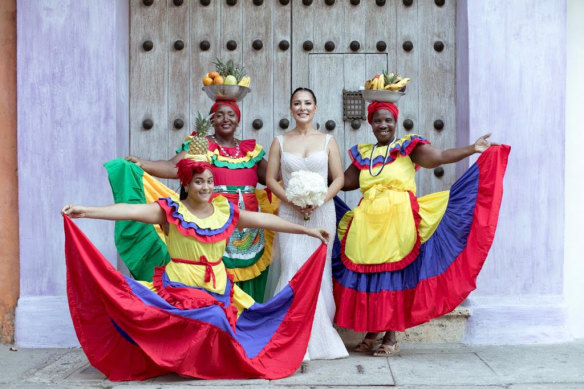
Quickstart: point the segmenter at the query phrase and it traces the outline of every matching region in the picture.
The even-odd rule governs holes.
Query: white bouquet
[[[286,189],[286,198],[292,203],[302,208],[309,206],[319,206],[323,204],[328,190],[325,180],[318,174],[310,171],[300,170],[292,173],[291,178]],[[305,220],[309,220],[309,217],[305,217]]]

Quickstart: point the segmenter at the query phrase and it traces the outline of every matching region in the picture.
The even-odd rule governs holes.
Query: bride
[[[333,137],[319,132],[313,126],[313,119],[317,109],[316,98],[312,90],[300,87],[291,94],[290,109],[297,126],[291,131],[274,139],[270,149],[266,177],[266,185],[281,201],[279,209],[279,216],[289,221],[305,225],[309,227],[318,226],[329,231],[331,238],[328,247],[327,258],[307,353],[304,359],[335,359],[349,356],[340,337],[332,324],[335,311],[335,305],[332,292],[331,254],[336,226],[335,211],[332,199],[344,185],[343,171],[338,146]],[[282,289],[318,246],[317,241],[286,233],[279,233],[277,237],[282,261],[278,273],[278,266],[271,266],[268,281],[275,293]],[[293,204],[286,198],[285,189],[292,173],[300,170],[307,170],[320,174],[326,182],[328,177],[332,179],[323,205],[317,208],[313,207],[301,208]],[[277,181],[280,173],[285,187]]]

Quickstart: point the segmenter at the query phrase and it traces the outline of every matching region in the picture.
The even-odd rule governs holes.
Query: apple
[[[229,75],[225,78],[224,83],[226,85],[236,85],[237,83],[237,82],[236,78],[232,75]]]

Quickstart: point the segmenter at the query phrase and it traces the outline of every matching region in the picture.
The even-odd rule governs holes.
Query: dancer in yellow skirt
[[[487,141],[488,135],[482,136],[472,145],[446,150],[434,148],[420,135],[406,135],[399,139],[395,137],[398,109],[394,103],[373,101],[368,107],[368,119],[377,140],[377,144],[358,144],[348,151],[353,164],[345,171],[344,191],[360,189],[363,197],[358,206],[351,211],[337,199],[337,211],[344,206],[346,211],[338,222],[338,237],[340,244],[333,258],[334,295],[337,308],[335,320],[339,326],[368,333],[355,350],[362,352],[373,351],[380,332],[386,332],[380,347],[373,354],[377,356],[389,356],[399,351],[394,331],[401,331],[449,312],[462,302],[475,286],[475,279],[482,266],[493,238],[502,194],[502,182],[509,150],[508,146],[491,147],[494,143]],[[428,195],[420,198],[416,197],[415,171],[417,167],[433,168],[443,164],[456,162],[475,153],[483,153],[479,159],[453,186],[451,190]]]

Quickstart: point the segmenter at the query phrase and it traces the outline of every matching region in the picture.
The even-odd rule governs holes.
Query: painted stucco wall
[[[66,279],[65,272],[63,224],[60,209],[68,202],[90,205],[109,204],[112,198],[103,163],[127,152],[128,139],[128,57],[127,52],[128,30],[128,4],[124,1],[85,1],[63,0],[28,1],[18,1],[18,157],[19,188],[21,292],[16,315],[16,342],[23,346],[64,346],[77,344],[72,329],[65,298]],[[117,262],[113,242],[113,222],[82,220],[77,223],[112,263]]]
[[[477,288],[469,300],[473,309],[468,341],[482,343],[500,342],[559,341],[569,338],[565,318],[565,302],[563,298],[564,266],[564,153],[566,54],[566,2],[554,0],[491,0],[487,1],[468,1],[469,136],[471,141],[486,132],[493,132],[493,140],[510,144],[512,148],[504,184],[505,189],[495,241],[477,283]]]
[[[17,148],[16,61],[16,0],[0,1],[0,183],[0,200],[0,264],[0,342],[9,343],[13,341],[14,333],[14,314],[19,292],[19,258],[18,235],[18,215]]]
[[[580,0],[568,0],[567,7],[567,70],[566,93],[566,122],[565,155],[566,159],[565,172],[565,233],[564,240],[565,246],[564,267],[565,273],[564,292],[568,309],[568,321],[571,332],[575,337],[584,338],[584,283],[581,279],[584,275],[584,240],[582,236],[582,219],[584,215],[584,203],[581,198],[584,191],[584,181],[582,171],[584,136],[582,125],[582,104],[584,100],[584,3]]]

